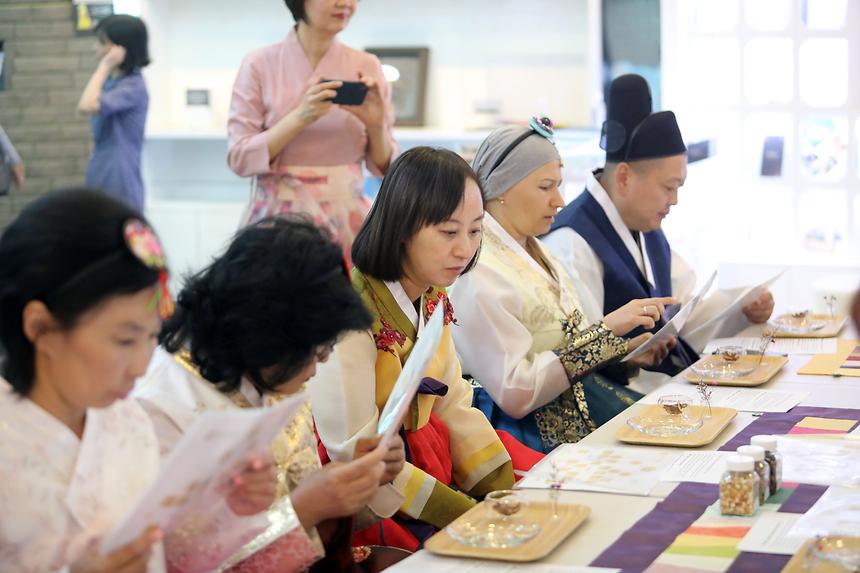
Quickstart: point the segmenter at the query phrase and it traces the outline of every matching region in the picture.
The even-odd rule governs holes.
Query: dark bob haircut
[[[108,40],[112,43],[123,47],[126,51],[126,55],[119,68],[123,73],[127,74],[137,69],[147,66],[150,62],[148,47],[148,35],[146,27],[142,20],[133,16],[120,14],[110,16],[101,21],[96,28],[97,36],[102,40]]]
[[[464,159],[452,151],[421,146],[413,148],[400,155],[389,168],[370,212],[355,238],[351,252],[354,263],[360,270],[380,280],[395,281],[402,278],[406,244],[422,228],[447,221],[463,201],[467,179],[473,181],[479,186],[483,202],[484,192],[473,170]],[[477,252],[461,274],[472,269],[477,262]]]
[[[124,203],[101,192],[85,189],[69,189],[47,193],[29,204],[8,227],[0,238],[0,343],[5,348],[6,358],[2,367],[2,374],[18,394],[29,395],[35,380],[35,349],[23,331],[23,310],[30,301],[41,300],[64,329],[72,329],[82,314],[112,297],[135,293],[158,283],[159,273],[146,267],[128,250],[123,233],[124,223],[130,219],[143,219],[134,209]]]
[[[305,0],[284,0],[285,3],[292,15],[296,24],[297,24],[301,21],[306,21],[305,6]]]
[[[360,298],[350,284],[341,248],[308,220],[294,217],[264,219],[240,231],[225,252],[202,271],[188,279],[178,298],[175,315],[165,323],[160,339],[165,349],[171,353],[188,350],[201,375],[225,393],[237,389],[243,376],[247,375],[261,391],[271,390],[286,382],[312,360],[317,347],[334,343],[342,332],[370,328],[370,318]],[[264,378],[262,371],[270,368],[276,369]]]

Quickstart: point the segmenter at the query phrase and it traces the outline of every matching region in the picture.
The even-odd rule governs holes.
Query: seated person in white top
[[[98,553],[99,541],[128,512],[156,475],[159,464],[158,442],[148,416],[135,401],[125,399],[148,365],[163,318],[170,308],[163,254],[155,236],[134,209],[98,191],[70,190],[48,193],[26,207],[0,238],[0,342],[7,352],[0,380],[0,523],[0,569],[5,573],[125,573],[166,571],[160,531],[149,529],[130,544],[106,556]],[[228,491],[226,519],[262,512],[274,499],[275,483],[270,461],[254,460],[241,477],[243,484]]]
[[[606,165],[589,176],[585,191],[559,213],[550,233],[542,239],[570,271],[579,277],[605,315],[634,299],[657,296],[673,296],[683,303],[691,298],[696,284],[696,278],[691,268],[671,249],[660,227],[678,197],[678,190],[685,182],[687,170],[686,149],[672,111],[651,113],[651,96],[647,82],[640,76],[631,74],[616,78],[610,88],[607,119],[602,132],[601,145],[606,151]],[[694,362],[708,336],[702,336],[694,348],[682,337],[666,359],[655,370],[670,375],[676,374]],[[773,296],[766,290],[754,302],[743,308],[743,315],[749,322],[760,323],[768,319],[773,309]],[[661,319],[652,331],[664,325]]]

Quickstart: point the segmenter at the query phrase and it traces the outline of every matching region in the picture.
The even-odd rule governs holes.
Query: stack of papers
[[[712,393],[710,400],[711,406],[732,408],[739,411],[754,412],[775,412],[782,413],[787,412],[802,401],[808,396],[808,392],[795,392],[714,386],[710,386]],[[642,399],[639,403],[648,404],[657,404],[659,397],[666,395],[679,394],[689,396],[695,399],[699,397],[696,387],[692,384],[671,382],[662,386]]]
[[[631,448],[594,448],[576,444],[563,444],[557,448],[534,467],[523,479],[518,482],[516,487],[526,489],[552,489],[554,485],[559,484],[559,489],[567,490],[588,491],[647,496],[661,480],[661,470],[674,460],[677,454],[654,450]]]
[[[801,515],[792,513],[769,512],[760,513],[753,526],[747,533],[738,545],[736,550],[748,552],[787,555],[794,555],[800,548],[805,540],[804,536],[796,536],[791,532]]]
[[[661,481],[670,482],[692,482],[714,484],[718,484],[726,468],[726,459],[737,454],[733,452],[709,451],[700,452],[696,451],[680,454],[661,474]]]

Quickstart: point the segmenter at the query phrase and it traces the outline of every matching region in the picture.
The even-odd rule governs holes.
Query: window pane
[[[703,106],[724,106],[737,104],[740,93],[740,51],[738,41],[730,38],[708,38],[693,42],[683,58],[685,72],[688,76],[682,84],[686,97],[680,101],[694,101]]]
[[[804,23],[808,29],[819,30],[832,30],[844,28],[846,16],[847,0],[803,0],[802,5],[802,17]]]
[[[748,117],[745,125],[744,142],[745,151],[744,156],[745,166],[744,173],[751,176],[759,176],[769,178],[785,177],[790,175],[791,162],[786,160],[790,152],[793,139],[793,120],[791,114],[785,113],[754,113]]]
[[[696,24],[699,31],[706,33],[720,33],[735,32],[737,27],[739,12],[739,6],[737,0],[698,0],[696,7]]]
[[[802,43],[799,50],[799,88],[801,100],[807,105],[815,107],[837,107],[842,105],[847,101],[849,72],[848,63],[848,49],[847,40],[842,38],[821,38],[807,40]]]
[[[748,25],[755,30],[764,31],[777,31],[786,29],[790,21],[791,16],[792,0],[744,0],[746,20]]]
[[[799,132],[799,148],[802,172],[809,178],[816,181],[828,182],[839,181],[845,178],[847,171],[848,123],[845,118],[833,117],[813,117],[801,121]]]
[[[141,4],[142,0],[113,0],[114,13],[119,14],[128,14],[136,16],[141,16]]]
[[[735,215],[738,221],[738,231],[747,239],[746,247],[759,249],[764,255],[783,259],[787,253],[791,253],[797,244],[795,230],[795,213],[791,188],[778,186],[774,187],[750,187],[742,203],[736,203]]]
[[[831,252],[840,248],[846,242],[848,208],[846,195],[844,189],[812,189],[801,194],[798,200],[798,227],[803,245],[809,251],[822,252]]]
[[[753,105],[765,105],[773,103],[791,103],[793,96],[793,42],[787,38],[758,38],[748,42],[745,48],[744,59],[744,69],[745,91],[748,101]]]

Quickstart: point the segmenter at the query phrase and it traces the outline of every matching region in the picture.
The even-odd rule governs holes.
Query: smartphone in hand
[[[342,86],[336,89],[337,94],[331,101],[336,104],[345,105],[353,105],[357,106],[362,104],[367,94],[368,88],[364,83],[356,81],[342,81]],[[319,82],[339,81],[341,80],[323,79]]]

